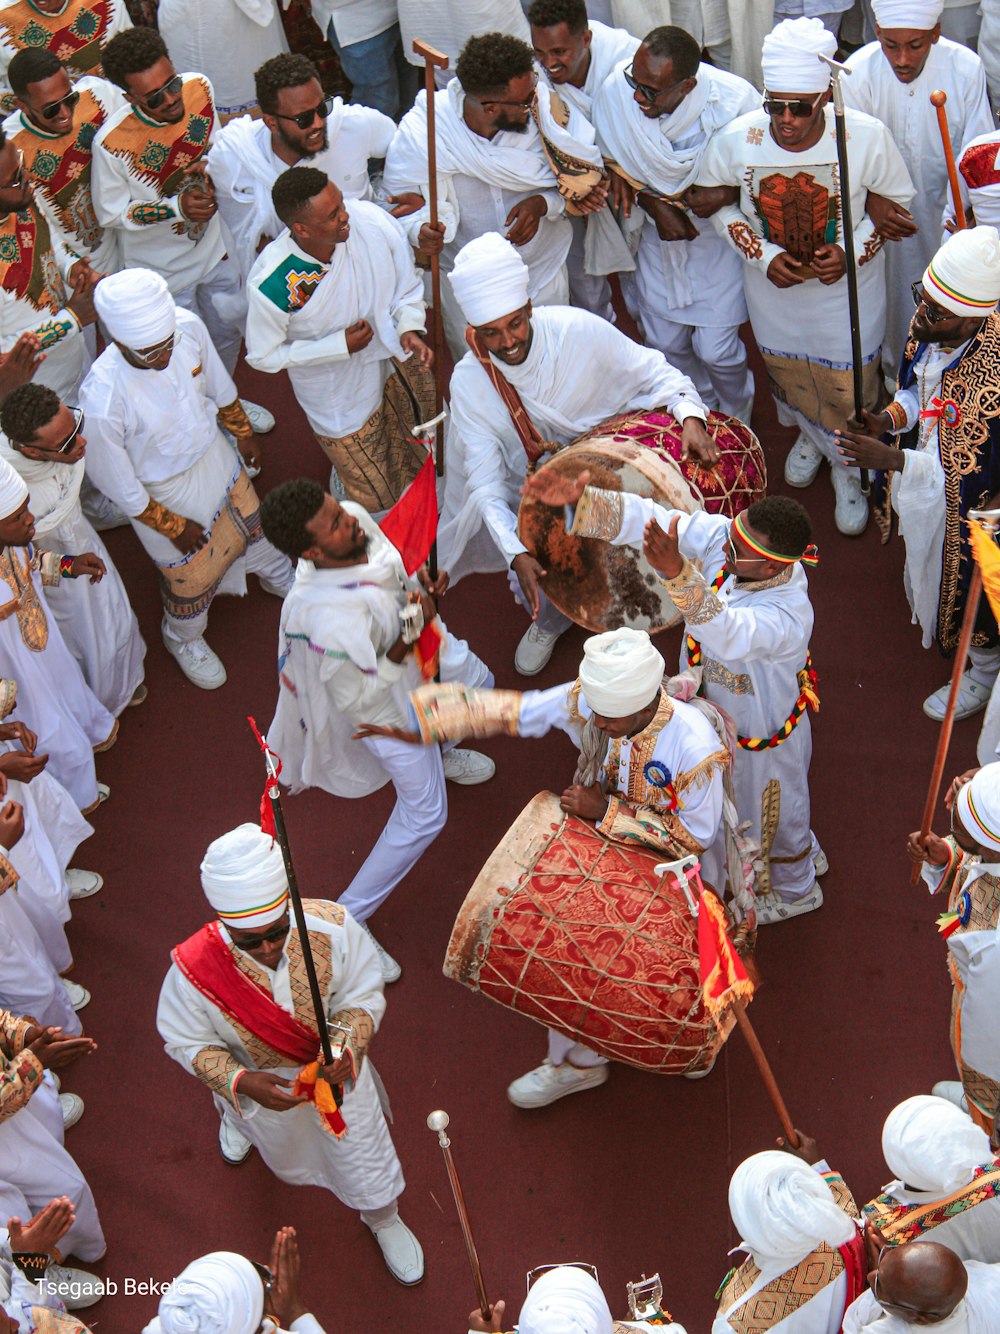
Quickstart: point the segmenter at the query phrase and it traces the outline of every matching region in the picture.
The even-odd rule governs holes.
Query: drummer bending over
[[[581,748],[572,785],[563,792],[560,803],[564,812],[593,822],[604,836],[626,844],[640,842],[675,860],[695,852],[701,857],[704,879],[721,890],[725,887],[725,834],[723,824],[723,773],[731,755],[708,720],[695,706],[670,697],[661,687],[666,664],[646,633],[624,628],[588,639],[578,679],[538,692],[474,689],[458,685],[421,688],[410,697],[420,735],[382,726],[361,727],[358,737],[390,737],[433,745],[449,739],[503,734],[540,738],[555,726],[569,735]],[[549,1030],[548,1059],[508,1087],[508,1098],[522,1108],[542,1107],[570,1093],[603,1084],[608,1076],[608,1061],[581,1044]],[[709,1071],[696,1069],[687,1075],[696,1079]]]
[[[714,464],[720,450],[705,428],[708,412],[692,382],[653,349],[641,347],[600,317],[576,308],[550,306],[533,313],[528,297],[528,270],[515,247],[497,233],[486,233],[462,247],[449,278],[456,298],[474,331],[479,348],[469,351],[455,369],[451,383],[452,434],[449,473],[439,544],[442,560],[455,576],[476,571],[489,572],[506,564],[514,597],[531,613],[532,623],[517,647],[514,666],[521,675],[535,675],[547,664],[557,639],[572,622],[548,601],[538,584],[545,572],[517,536],[517,508],[526,471],[544,451],[556,449],[611,417],[636,409],[669,412],[682,424],[682,450]]]
[[[809,766],[811,755],[810,710],[819,708],[809,648],[813,616],[804,564],[816,564],[809,515],[797,501],[774,495],[757,502],[733,520],[700,512],[689,516],[633,495],[586,486],[587,472],[572,480],[544,470],[527,480],[525,495],[546,504],[571,506],[573,534],[642,548],[647,560],[660,574],[664,588],[686,621],[680,665],[700,672],[702,693],[733,719],[740,738],[732,773],[737,811],[762,847],[764,872],[757,877],[757,923],[766,924],[818,909],[824,900],[817,876],[828,869],[827,860],[810,828]]]

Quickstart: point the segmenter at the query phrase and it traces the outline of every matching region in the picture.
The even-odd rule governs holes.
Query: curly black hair
[[[553,27],[565,23],[572,34],[578,35],[588,29],[589,23],[585,0],[534,0],[527,12],[529,24],[533,27]]]
[[[314,79],[319,80],[318,70],[309,58],[301,54],[285,52],[266,60],[255,72],[255,89],[257,100],[263,112],[272,115],[276,113],[279,93],[286,88],[300,87]]]
[[[455,71],[464,92],[476,98],[502,93],[512,80],[533,73],[533,49],[528,43],[504,33],[490,32],[469,39],[458,58]]]
[[[34,382],[29,382],[13,388],[0,404],[0,427],[12,445],[30,445],[39,429],[48,424],[58,412],[60,405],[60,398],[50,387]]]
[[[103,47],[101,58],[105,76],[124,91],[128,92],[127,79],[129,75],[144,72],[162,58],[169,57],[168,49],[161,35],[156,30],[146,27],[133,27],[117,34]]]
[[[295,166],[282,172],[272,186],[272,202],[278,217],[289,228],[297,220],[308,203],[330,183],[326,173],[316,168]]]
[[[29,85],[49,78],[66,68],[56,55],[47,48],[29,47],[18,50],[8,66],[8,82],[15,95],[20,98],[25,97]]]
[[[665,25],[653,29],[644,39],[643,43],[650,55],[659,60],[671,60],[673,79],[679,81],[693,77],[697,74],[701,57],[701,49],[695,38],[684,29],[676,26]]]
[[[298,560],[315,542],[305,525],[317,515],[324,502],[326,492],[318,482],[303,478],[285,482],[272,489],[262,500],[260,508],[260,520],[265,537],[280,551],[293,560]]]
[[[778,495],[770,495],[756,502],[746,510],[745,519],[749,526],[764,537],[767,546],[779,554],[794,558],[800,557],[810,542],[812,534],[811,523],[808,513],[799,502],[789,497]]]

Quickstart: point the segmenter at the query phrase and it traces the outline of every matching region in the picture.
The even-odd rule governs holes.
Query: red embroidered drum
[[[444,974],[612,1059],[660,1074],[679,1074],[707,1067],[729,1034],[731,1018],[720,1031],[702,1006],[695,921],[679,886],[654,874],[654,866],[664,858],[650,849],[612,843],[586,822],[564,814],[554,793],[538,794],[524,809],[481,872],[461,908],[448,945]]]
[[[593,485],[643,496],[688,513],[703,509],[733,517],[766,493],[766,467],[760,443],[752,431],[737,419],[712,411],[707,424],[723,455],[711,471],[693,460],[680,461],[680,426],[670,414],[640,411],[610,419],[551,456],[541,467],[574,477],[588,468]],[[616,547],[605,541],[573,537],[566,532],[562,511],[533,502],[521,501],[518,529],[521,540],[547,571],[542,587],[555,606],[577,623],[596,633],[626,625],[653,633],[682,619],[640,551],[630,547]]]

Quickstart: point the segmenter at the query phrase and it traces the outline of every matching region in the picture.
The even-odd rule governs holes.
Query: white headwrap
[[[280,848],[257,824],[245,823],[215,840],[209,846],[200,867],[202,887],[209,902],[222,922],[240,929],[262,927],[276,921],[285,911],[288,899],[288,884]]]
[[[986,317],[1000,301],[1000,235],[995,227],[981,225],[956,232],[937,251],[924,273],[922,283],[927,295],[935,303],[961,317]]]
[[[960,789],[955,802],[955,810],[964,826],[977,843],[1000,853],[1000,761],[982,767],[967,784]]]
[[[104,278],[96,285],[94,296],[97,313],[112,339],[133,350],[149,348],[169,338],[175,332],[176,318],[175,304],[165,281],[159,274],[145,268],[126,268]]]
[[[938,24],[944,7],[943,0],[873,0],[873,7],[876,23],[880,29],[907,29],[930,30]]]
[[[763,39],[762,64],[764,84],[769,93],[820,93],[830,86],[831,68],[818,57],[820,53],[832,57],[836,55],[837,41],[818,18],[799,17],[782,21]]]
[[[585,642],[584,655],[579,674],[584,698],[593,712],[604,717],[621,718],[638,711],[652,702],[662,682],[665,669],[664,658],[652,644],[647,632],[625,627],[594,636]]]
[[[511,314],[528,303],[529,271],[514,245],[496,232],[487,232],[468,242],[458,253],[449,279],[456,299],[469,325],[478,326]]]
[[[822,1241],[835,1248],[844,1245],[855,1233],[855,1225],[846,1213],[838,1206],[827,1182],[810,1166],[791,1154],[772,1150],[756,1154],[745,1160],[734,1172],[729,1189],[729,1206],[734,1225],[760,1267],[765,1259],[776,1260],[789,1267],[798,1263]]]
[[[942,1197],[950,1195],[970,1182],[974,1170],[993,1159],[988,1135],[956,1106],[943,1099],[929,1095],[916,1095],[905,1100],[894,1108],[885,1121],[882,1137],[882,1151],[889,1169],[902,1184],[915,1190],[933,1192]]]
[[[4,459],[0,459],[0,519],[6,519],[15,513],[21,506],[28,496],[28,489],[23,479],[10,463]]]
[[[208,1254],[194,1261],[183,1270],[160,1300],[158,1311],[161,1334],[256,1334],[263,1318],[264,1292],[262,1280],[249,1261],[239,1254],[222,1251]]]
[[[607,1301],[600,1286],[590,1273],[577,1267],[564,1265],[544,1273],[531,1287],[521,1309],[517,1326],[519,1334],[612,1334],[614,1325]]]

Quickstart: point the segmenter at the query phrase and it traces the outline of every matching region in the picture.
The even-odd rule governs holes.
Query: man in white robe
[[[582,310],[547,306],[533,313],[527,267],[514,247],[497,233],[490,233],[464,247],[449,278],[457,300],[483,351],[485,366],[474,350],[468,351],[451,376],[452,447],[439,542],[444,564],[463,573],[507,568],[511,590],[533,618],[515,653],[515,666],[521,675],[536,675],[550,658],[557,640],[571,622],[545,598],[541,567],[517,536],[517,512],[528,461],[527,446],[499,392],[511,387],[543,441],[541,450],[564,444],[617,413],[644,408],[670,411],[682,426],[684,447],[714,462],[714,447],[705,430],[707,412],[690,380],[672,367],[658,351],[639,346],[606,321]]]
[[[164,608],[163,644],[190,681],[204,689],[216,689],[226,682],[225,667],[204,640],[211,602],[217,593],[246,594],[246,574],[256,573],[265,591],[282,597],[292,582],[291,565],[260,534],[257,497],[243,464],[257,465],[261,456],[233,383],[198,316],[175,305],[163,277],[145,269],[125,269],[99,286],[101,318],[112,340],[92,367],[81,389],[80,404],[88,420],[87,472],[98,488],[128,516],[140,542],[159,571]],[[219,426],[224,425],[237,436],[239,455],[228,444]]]
[[[542,1267],[544,1272],[528,1271],[529,1288],[517,1318],[516,1328],[520,1334],[608,1334],[624,1334],[628,1331],[647,1331],[651,1334],[685,1334],[683,1326],[662,1317],[661,1311],[651,1323],[645,1320],[614,1321],[606,1298],[597,1279],[593,1266],[560,1265]],[[495,1321],[488,1323],[478,1309],[469,1314],[469,1331],[488,1331],[500,1328]],[[491,1315],[503,1316],[506,1303],[500,1300],[490,1306]]]
[[[446,778],[465,784],[483,783],[494,774],[493,762],[472,751],[420,751],[390,740],[359,741],[352,735],[361,723],[400,723],[406,715],[406,693],[423,678],[417,658],[420,628],[437,614],[434,599],[448,583],[446,574],[433,584],[425,568],[409,577],[399,553],[362,507],[326,496],[317,483],[301,480],[272,489],[261,509],[264,529],[276,546],[298,562],[294,583],[282,609],[278,652],[279,696],[268,739],[283,761],[282,777],[294,792],[313,785],[340,797],[362,797],[392,781],[397,801],[381,836],[338,902],[359,922],[366,922],[444,828],[447,817]],[[442,628],[441,677],[475,686],[492,684],[492,673],[467,647]],[[379,947],[386,981],[398,979],[400,967]],[[414,625],[403,615],[409,605],[419,608]]]
[[[217,918],[176,948],[158,1000],[157,1026],[169,1055],[210,1089],[220,1119],[220,1148],[226,1161],[241,1162],[255,1147],[278,1179],[294,1184],[326,1187],[350,1208],[358,1210],[378,1242],[390,1272],[400,1283],[415,1284],[423,1278],[423,1254],[419,1243],[400,1218],[396,1202],[405,1184],[383,1111],[383,1093],[366,1054],[386,1009],[378,957],[366,933],[338,903],[317,899],[303,901],[309,939],[335,1054],[334,1064],[324,1067],[299,935],[291,930],[288,885],[280,846],[256,825],[244,824],[211,842],[201,866],[202,887]],[[336,1093],[338,1084],[343,1098],[338,1110],[325,1115],[315,1098]],[[298,1079],[316,1059],[309,1085]]]
[[[263,62],[288,49],[278,0],[217,0],[209,6],[198,0],[158,0],[157,27],[181,68],[202,72],[212,84],[220,118],[230,118],[255,109],[258,104],[253,73]]]
[[[887,377],[894,383],[912,314],[911,283],[923,272],[940,245],[942,214],[949,200],[947,168],[935,108],[929,100],[933,90],[943,90],[947,96],[945,108],[953,150],[994,128],[982,63],[974,51],[940,36],[941,0],[874,0],[878,40],[853,53],[846,62],[852,74],[842,80],[845,103],[879,119],[887,126],[908,170],[915,191],[910,210],[916,231],[890,243],[886,250],[888,301],[883,361]]]
[[[1000,1303],[1000,1265],[960,1260],[951,1250],[932,1241],[922,1245],[907,1244],[881,1250],[877,1269],[872,1277],[873,1290],[864,1292],[845,1313],[842,1334],[909,1334],[915,1326],[929,1326],[940,1334],[995,1334]]]
[[[744,79],[700,62],[699,45],[680,28],[660,27],[649,33],[630,62],[620,62],[595,97],[593,117],[601,146],[623,179],[628,193],[625,207],[645,218],[639,238],[635,275],[627,280],[646,340],[693,381],[706,404],[749,422],[755,386],[738,328],[747,318],[741,259],[718,233],[709,218],[724,204],[733,202],[734,191],[727,186],[701,190],[695,186],[708,143],[715,131],[759,106],[759,93]]]
[[[105,576],[97,585],[81,579],[45,588],[46,600],[90,688],[108,711],[117,717],[131,702],[141,703],[147,693],[143,684],[145,648],[125,587],[106,547],[81,509],[80,491],[84,476],[83,411],[69,409],[50,388],[34,382],[15,388],[0,404],[0,456],[12,465],[28,486],[35,523],[35,545],[41,550],[94,552],[105,564]]]
[[[455,64],[468,40],[484,33],[501,32],[525,41],[529,40],[529,27],[521,0],[399,0],[398,12],[403,52],[408,61],[423,71],[424,63],[413,51],[413,40],[420,39],[449,57],[449,69],[434,71],[438,88],[443,88],[454,76]]]
[[[994,1264],[1000,1262],[1000,1164],[991,1148],[989,1136],[958,1107],[940,1096],[918,1095],[900,1102],[888,1115],[881,1134],[884,1159],[895,1177],[863,1209],[863,1214],[891,1245],[911,1240],[934,1241],[951,1249],[962,1259]]]
[[[753,331],[769,373],[781,421],[799,426],[800,433],[785,462],[785,479],[792,486],[810,486],[824,461],[839,464],[833,433],[850,416],[853,405],[853,359],[843,234],[838,201],[839,174],[833,113],[829,103],[829,68],[819,56],[834,56],[837,42],[817,19],[801,18],[780,23],[764,41],[763,62],[769,100],[761,111],[742,116],[715,134],[703,159],[698,184],[738,186],[740,203],[724,206],[711,216],[720,233],[743,258],[745,291]],[[905,207],[914,193],[904,163],[886,127],[867,115],[848,108],[846,114],[860,314],[864,406],[875,410],[883,393],[880,360],[886,312],[884,242],[866,208],[869,191]],[[832,468],[838,531],[856,537],[867,527],[868,508],[857,469]]]
[[[400,226],[375,204],[356,199],[348,206],[338,185],[317,168],[300,166],[285,170],[273,186],[275,209],[287,229],[263,250],[248,279],[247,360],[254,368],[271,373],[287,370],[294,391],[317,440],[333,466],[347,497],[374,513],[390,509],[417,473],[427,453],[411,429],[434,415],[433,353],[421,336],[427,328],[422,280]]]

